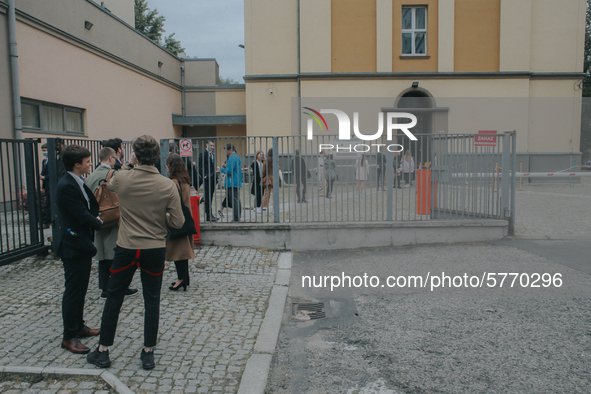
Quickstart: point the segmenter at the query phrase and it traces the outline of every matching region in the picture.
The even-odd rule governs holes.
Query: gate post
[[[38,177],[34,160],[35,160],[33,152],[33,143],[23,141],[26,179],[27,201],[29,216],[29,224],[31,243],[39,243],[39,230],[41,223],[40,219],[41,215],[39,200],[37,193],[41,193],[40,187],[36,188],[36,178]]]
[[[508,230],[508,235],[512,236],[515,235],[515,215],[516,183],[516,130],[508,133],[511,135],[511,202],[509,223]]]
[[[48,154],[48,164],[49,184],[50,198],[52,222],[52,231],[51,248],[54,255],[56,255],[57,251],[55,247],[59,225],[59,221],[57,199],[58,199],[57,192],[57,186],[58,182],[57,177],[57,163],[56,138],[47,138]]]
[[[279,160],[278,141],[278,137],[273,137],[272,146],[273,144],[273,189],[274,187],[273,194],[274,223],[280,223],[279,204],[279,188],[278,186],[280,181],[279,170]],[[285,184],[281,187],[286,187]]]
[[[510,214],[509,209],[509,205],[511,177],[511,143],[510,134],[505,134],[501,137],[502,139],[502,146],[503,146],[501,163],[502,167],[501,176],[502,176],[501,183],[501,218],[508,219]]]

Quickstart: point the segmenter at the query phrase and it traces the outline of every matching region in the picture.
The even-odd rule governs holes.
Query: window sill
[[[83,132],[74,132],[54,131],[50,131],[44,130],[37,128],[32,128],[25,126],[21,130],[26,133],[47,134],[65,136],[82,137],[86,137],[85,133]]]
[[[401,54],[400,59],[428,59],[431,57],[427,55],[402,55]]]

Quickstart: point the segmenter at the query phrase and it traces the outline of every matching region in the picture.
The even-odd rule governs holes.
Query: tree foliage
[[[141,33],[145,35],[153,41],[176,55],[184,51],[179,40],[174,39],[175,32],[163,39],[165,17],[160,15],[157,9],[152,10],[148,7],[147,0],[134,0],[135,12],[135,28]]]
[[[235,80],[231,77],[226,78],[220,77],[218,83],[218,84],[222,85],[229,84],[240,84],[238,83],[240,82]]]

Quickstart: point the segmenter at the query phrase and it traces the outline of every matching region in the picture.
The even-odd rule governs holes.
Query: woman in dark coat
[[[250,165],[253,175],[253,181],[251,187],[251,194],[255,196],[256,208],[260,208],[261,206],[264,189],[262,185],[261,185],[264,154],[262,151],[257,152],[255,161]]]

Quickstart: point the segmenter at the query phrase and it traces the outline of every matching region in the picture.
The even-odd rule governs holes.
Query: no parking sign
[[[190,139],[184,139],[180,141],[180,156],[183,157],[192,157],[192,144]]]

